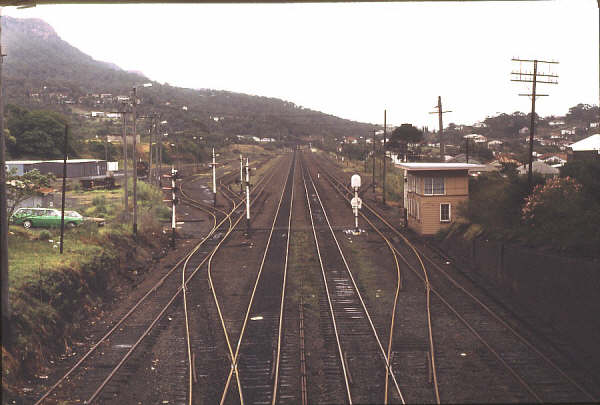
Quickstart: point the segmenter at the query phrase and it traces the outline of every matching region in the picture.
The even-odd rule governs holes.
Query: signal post
[[[351,201],[351,205],[353,210],[355,222],[355,227],[353,233],[356,236],[360,235],[360,230],[358,226],[358,211],[362,206],[362,200],[358,195],[358,191],[361,186],[361,178],[358,174],[354,174],[351,178],[351,186],[354,191],[354,196]]]
[[[171,187],[163,187],[162,189],[171,191],[171,200],[162,200],[165,202],[171,202],[172,208],[172,213],[171,226],[172,230],[171,241],[171,247],[175,249],[176,229],[176,206],[178,203],[176,180],[177,180],[179,176],[177,171],[172,165],[171,174],[169,175],[164,175],[162,176],[171,179]]]
[[[216,181],[216,168],[217,164],[216,161],[216,157],[214,147],[212,150],[212,161],[213,162],[208,165],[212,166],[212,170],[213,198],[213,210],[216,210],[217,190]]]
[[[246,195],[246,209],[247,229],[247,235],[250,236],[250,175],[249,160],[250,159],[246,158],[246,163],[245,167],[246,177],[245,185]]]

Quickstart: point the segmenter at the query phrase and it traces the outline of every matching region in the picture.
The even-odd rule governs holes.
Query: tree
[[[600,173],[600,159],[593,159],[589,160],[576,160],[567,162],[564,166],[560,168],[560,173],[561,177],[572,177],[579,183],[582,185],[582,192],[586,193],[592,199],[600,203],[600,178],[597,173]]]
[[[40,111],[29,111],[17,106],[7,106],[8,114],[7,126],[11,134],[15,139],[14,144],[9,144],[11,156],[17,157],[24,156],[46,158],[59,158],[63,156],[64,129],[66,122],[65,118],[55,112],[39,110]],[[72,136],[69,136],[68,151],[69,155],[75,155],[75,149],[73,143]]]
[[[389,143],[387,145],[387,150],[394,151],[403,155],[406,157],[408,150],[408,143],[416,143],[420,142],[423,136],[423,132],[417,128],[410,124],[403,124],[399,127],[395,128],[391,135]]]
[[[570,108],[566,116],[566,121],[573,124],[584,123],[589,126],[590,122],[594,122],[598,121],[598,117],[599,111],[597,106],[593,106],[588,104],[584,104],[580,103],[580,104]]]
[[[22,202],[29,198],[40,194],[40,188],[49,187],[54,178],[53,174],[43,175],[36,169],[30,171],[21,176],[16,175],[16,172],[13,168],[7,175],[7,189],[8,211],[8,218],[12,215],[17,206]]]
[[[597,231],[600,224],[600,204],[581,191],[583,186],[571,177],[558,177],[547,179],[546,184],[540,184],[535,187],[531,195],[527,197],[521,211],[522,219],[527,230],[526,235],[529,239],[544,245],[584,255],[597,256],[600,243],[600,235]]]

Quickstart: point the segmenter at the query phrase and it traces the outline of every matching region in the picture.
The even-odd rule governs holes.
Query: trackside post
[[[362,201],[358,195],[358,191],[361,186],[361,179],[358,174],[354,174],[351,178],[351,186],[354,191],[354,197],[351,201],[351,205],[353,210],[355,222],[354,235],[360,235],[360,231],[358,225],[358,211],[361,207]]]

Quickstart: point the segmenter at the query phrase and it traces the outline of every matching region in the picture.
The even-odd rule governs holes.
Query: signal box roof
[[[473,170],[475,171],[484,169],[486,166],[478,164],[460,163],[436,163],[416,162],[414,163],[400,163],[396,165],[401,168],[405,169],[409,171],[448,171],[469,170]]]

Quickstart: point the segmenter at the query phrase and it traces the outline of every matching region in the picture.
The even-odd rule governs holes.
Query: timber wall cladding
[[[542,322],[554,329],[577,346],[577,351],[586,355],[595,365],[596,369],[600,368],[600,285],[600,261],[587,260],[546,254],[530,249],[482,239],[466,240],[459,236],[451,236],[442,242],[442,248],[459,263],[464,270],[477,274],[498,289],[499,298],[515,310],[518,314],[531,313]]]

